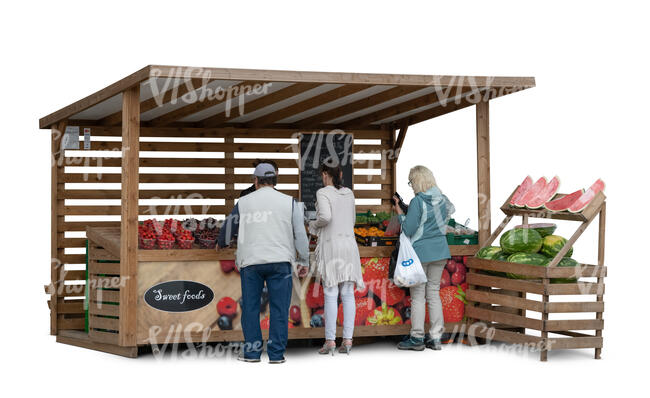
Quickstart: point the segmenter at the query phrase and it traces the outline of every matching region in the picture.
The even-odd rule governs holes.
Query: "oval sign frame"
[[[207,306],[214,301],[214,291],[208,286],[199,282],[188,280],[172,280],[155,284],[146,290],[143,296],[144,302],[150,307],[159,311],[171,313],[180,313],[196,311]],[[169,300],[163,301],[155,300],[156,296],[160,297],[166,295],[171,295],[179,298],[174,300]],[[162,289],[170,288],[174,289],[170,292],[166,292]],[[203,297],[194,298],[194,296],[200,295],[203,292]]]

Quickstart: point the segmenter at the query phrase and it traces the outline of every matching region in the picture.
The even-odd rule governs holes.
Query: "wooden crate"
[[[468,285],[466,314],[469,320],[468,334],[492,340],[518,344],[528,344],[539,349],[541,361],[547,360],[547,352],[551,350],[586,348],[595,348],[595,359],[600,358],[603,343],[604,279],[607,273],[604,262],[605,212],[605,197],[601,192],[584,211],[576,214],[565,212],[558,213],[512,208],[506,204],[501,208],[506,214],[506,218],[482,246],[489,246],[503,230],[513,217],[521,215],[523,224],[528,224],[528,217],[571,220],[582,222],[563,248],[547,267],[504,262],[473,257],[468,259]],[[596,216],[599,216],[599,244],[597,265],[584,264],[571,268],[555,266],[562,258]],[[579,281],[575,283],[551,283],[553,278],[588,278],[596,278],[596,282]],[[580,301],[551,301],[551,297],[561,295],[579,295]],[[495,275],[494,273],[513,273],[523,276],[527,279],[516,279]],[[568,313],[586,314],[595,312],[595,317],[590,318],[585,315],[579,319],[569,319]],[[540,319],[527,316],[528,311],[542,314]],[[539,336],[526,332],[532,330],[539,331]],[[541,299],[531,299],[530,294],[539,295]],[[478,327],[483,322],[487,327]],[[555,319],[548,319],[551,313]]]

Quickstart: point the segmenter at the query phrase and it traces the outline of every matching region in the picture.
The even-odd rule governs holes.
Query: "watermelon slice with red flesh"
[[[605,188],[604,182],[599,178],[590,188],[581,195],[579,199],[574,202],[568,209],[568,211],[574,213],[578,213],[585,209],[594,197]]]
[[[560,183],[559,179],[556,175],[552,180],[548,182],[542,191],[534,198],[526,202],[526,207],[533,209],[537,209],[540,208],[555,195],[559,187]]]
[[[514,205],[517,207],[524,207],[527,202],[532,200],[546,187],[547,181],[545,177],[542,177],[536,181],[531,187],[519,200],[515,201]]]
[[[547,202],[544,206],[547,210],[555,212],[567,210],[571,205],[581,197],[585,190],[581,189],[570,194],[565,195],[557,199]]]
[[[509,203],[510,205],[514,205],[516,201],[518,201],[530,188],[533,185],[532,178],[528,175],[518,187],[514,194],[512,196]]]

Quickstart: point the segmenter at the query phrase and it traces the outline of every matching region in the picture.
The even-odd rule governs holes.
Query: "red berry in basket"
[[[220,315],[224,315],[232,318],[236,315],[237,311],[237,302],[230,297],[223,297],[217,304],[217,311]]]

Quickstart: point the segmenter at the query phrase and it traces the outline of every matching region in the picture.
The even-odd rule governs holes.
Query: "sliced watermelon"
[[[555,195],[559,187],[560,183],[559,179],[556,175],[552,180],[548,182],[542,191],[534,198],[526,202],[526,207],[533,209],[537,209],[540,208]]]
[[[574,192],[563,196],[554,200],[548,202],[543,205],[547,210],[555,212],[567,210],[572,204],[580,198],[585,190],[581,189]]]
[[[574,202],[568,209],[568,211],[574,213],[578,213],[585,209],[594,197],[605,188],[604,182],[599,178],[588,190],[581,195],[579,199]]]
[[[533,185],[532,178],[528,175],[518,187],[514,194],[513,194],[509,203],[510,205],[514,205],[530,188]]]
[[[545,177],[540,177],[542,178],[538,179],[524,195],[514,203],[514,206],[519,207],[524,207],[527,202],[533,199],[544,189],[547,184],[547,181]]]

